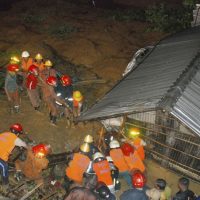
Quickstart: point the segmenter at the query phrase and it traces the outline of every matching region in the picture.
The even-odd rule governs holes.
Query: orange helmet
[[[7,66],[7,70],[10,72],[15,72],[19,71],[19,65],[15,64],[10,64]]]
[[[61,78],[62,84],[64,86],[70,86],[72,83],[71,77],[67,75],[63,75]]]
[[[132,184],[134,188],[143,188],[145,186],[146,182],[146,178],[143,173],[138,170],[134,172],[132,176]]]
[[[52,76],[49,76],[46,80],[46,82],[48,85],[55,86],[57,85],[57,81],[56,77]]]

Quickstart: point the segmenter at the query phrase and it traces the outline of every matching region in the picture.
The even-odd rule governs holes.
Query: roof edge
[[[192,80],[196,73],[200,68],[199,64],[200,62],[200,52],[197,53],[197,54],[184,71],[180,74],[179,78],[178,78],[167,92],[163,97],[158,104],[160,105],[158,106],[170,112],[172,111],[173,105],[177,102],[179,98],[182,94],[187,86]]]

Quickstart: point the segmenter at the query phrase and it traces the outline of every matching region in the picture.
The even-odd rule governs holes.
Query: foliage
[[[110,10],[105,12],[105,17],[108,18],[112,19],[116,21],[131,21],[136,20],[141,21],[145,21],[145,11],[141,9],[136,9],[132,10],[134,9],[128,10],[122,10],[116,9],[118,10]]]
[[[164,5],[166,4],[161,4],[159,5],[155,5],[151,7],[149,7],[146,11],[146,20],[150,22],[152,26],[153,30],[161,31],[166,32],[174,32],[179,31],[183,29],[185,29],[191,26],[191,22],[193,17],[191,7],[185,6],[184,6],[177,8],[169,8]]]
[[[55,36],[61,38],[65,38],[63,37],[69,36],[69,34],[73,33],[78,31],[78,28],[75,27],[67,24],[63,24],[61,25],[54,26],[50,29],[49,30],[50,34],[54,35]]]
[[[183,0],[183,5],[189,7],[194,8],[197,1],[195,0]]]

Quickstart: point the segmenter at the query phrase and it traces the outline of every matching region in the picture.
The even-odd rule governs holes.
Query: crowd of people
[[[20,91],[27,91],[31,104],[34,109],[39,112],[41,111],[41,101],[48,107],[50,122],[55,126],[58,116],[63,115],[68,119],[73,120],[73,117],[79,116],[83,105],[83,95],[79,90],[73,91],[72,79],[68,74],[63,75],[56,71],[53,67],[53,63],[49,60],[44,60],[42,55],[38,53],[33,60],[28,51],[23,51],[20,60],[16,57],[11,57],[10,62],[7,67],[7,74],[5,80],[5,89],[10,105],[11,111],[18,113],[20,110]]]
[[[120,139],[116,133],[106,133],[104,136],[102,145],[97,145],[91,135],[87,135],[78,150],[72,151],[68,164],[65,171],[65,176],[63,179],[62,186],[65,190],[66,194],[63,200],[113,200],[117,199],[115,195],[118,190],[122,192],[119,198],[121,200],[173,200],[196,200],[200,199],[189,189],[189,179],[185,177],[180,178],[178,182],[179,191],[173,196],[170,188],[164,179],[160,178],[155,180],[155,184],[153,188],[148,188],[146,174],[147,176],[146,168],[144,163],[145,157],[144,147],[145,143],[140,137],[139,132],[137,128],[132,128],[131,133],[131,137],[127,140]],[[25,160],[18,160],[15,162],[16,170],[15,178],[19,180],[22,175],[31,180],[37,181],[42,178],[42,170],[47,168],[48,164],[48,160],[47,156],[51,151],[49,145],[44,144],[40,144],[33,146],[25,143],[20,137],[24,132],[21,124],[16,123],[16,124],[11,125],[10,130],[0,134],[0,170],[2,179],[1,180],[4,190],[9,189],[8,160],[15,146],[22,147],[27,150],[27,155]],[[126,182],[129,190],[125,191],[121,191],[121,182],[123,178]]]

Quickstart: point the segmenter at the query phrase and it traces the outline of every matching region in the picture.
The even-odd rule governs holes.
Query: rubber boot
[[[20,112],[19,106],[14,106],[14,111],[15,113],[19,113],[19,110]]]
[[[50,121],[52,121],[52,117],[53,117],[50,111],[49,115]]]
[[[52,116],[52,120],[51,121],[52,125],[56,125],[56,121],[57,117],[56,116]]]

